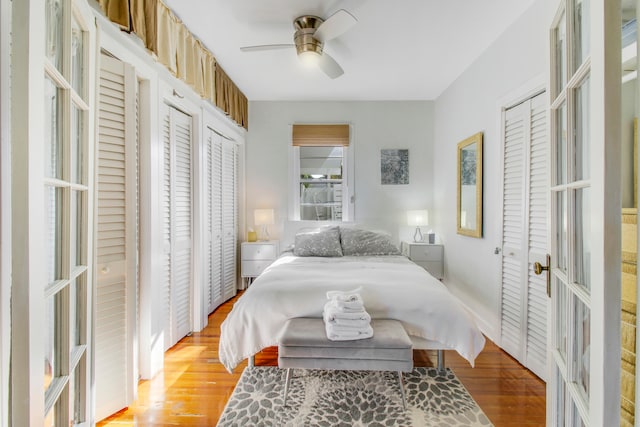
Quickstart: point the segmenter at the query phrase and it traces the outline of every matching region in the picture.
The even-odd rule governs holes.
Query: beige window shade
[[[305,125],[293,124],[292,141],[293,146],[349,146],[349,124],[319,125]]]

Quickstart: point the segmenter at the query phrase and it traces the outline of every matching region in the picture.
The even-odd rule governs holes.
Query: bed
[[[485,339],[470,315],[440,281],[399,253],[396,246],[382,233],[343,227],[328,227],[324,229],[296,234],[294,250],[286,251],[258,277],[238,300],[221,326],[219,359],[230,373],[243,359],[247,359],[267,347],[277,345],[280,333],[288,319],[299,317],[321,317],[328,290],[348,291],[358,287],[367,311],[374,318],[399,320],[411,338],[416,349],[454,349],[472,365],[484,346]]]

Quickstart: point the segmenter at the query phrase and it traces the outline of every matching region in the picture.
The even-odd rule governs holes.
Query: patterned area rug
[[[391,372],[294,370],[287,401],[287,407],[283,407],[283,394],[286,371],[273,367],[255,367],[245,369],[218,423],[218,427],[237,426],[325,426],[329,427],[342,426],[346,427],[357,426],[493,426],[488,419],[450,369],[440,376],[435,368],[417,368],[404,376],[407,402],[407,410],[403,409],[402,400],[396,374]]]

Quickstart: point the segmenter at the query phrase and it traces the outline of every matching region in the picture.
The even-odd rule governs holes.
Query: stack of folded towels
[[[351,291],[331,291],[327,292],[327,297],[328,301],[324,307],[323,317],[325,324],[326,333],[329,340],[338,341],[353,340],[369,338],[373,336],[373,330],[370,324],[371,318],[369,314],[365,310],[362,298],[359,292],[362,288],[358,288]]]

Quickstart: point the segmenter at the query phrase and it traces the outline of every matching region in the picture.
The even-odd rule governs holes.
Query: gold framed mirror
[[[482,191],[483,183],[483,175],[482,171],[483,157],[483,133],[479,132],[457,144],[457,233],[466,236],[481,238],[483,221],[482,214],[483,209],[482,202],[483,195]]]

